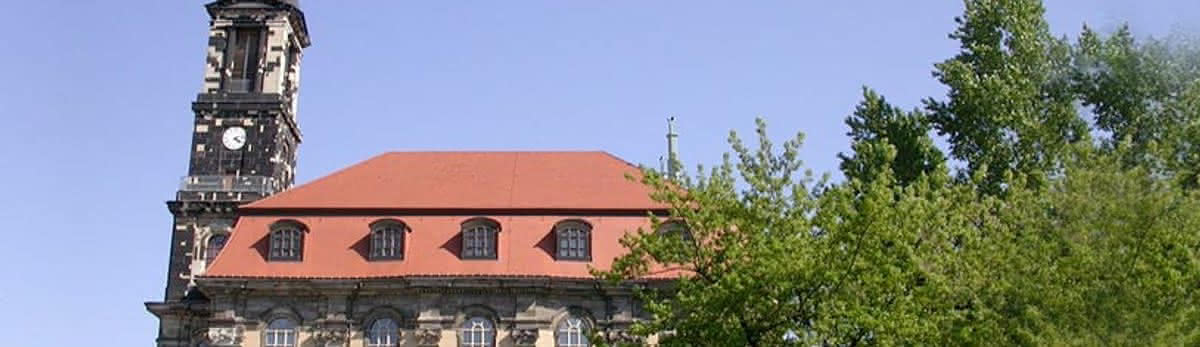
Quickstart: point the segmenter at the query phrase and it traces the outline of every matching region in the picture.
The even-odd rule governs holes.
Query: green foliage
[[[1110,134],[1105,144],[1111,149],[1118,143],[1128,140],[1134,148],[1125,159],[1132,165],[1154,166],[1161,170],[1183,173],[1181,179],[1185,185],[1194,188],[1198,186],[1197,176],[1200,160],[1196,155],[1196,148],[1200,146],[1200,71],[1200,42],[1180,36],[1172,37],[1165,40],[1148,39],[1141,42],[1134,38],[1127,27],[1106,38],[1086,27],[1075,48],[1074,58],[1073,87],[1083,105],[1091,108],[1097,128]],[[1154,152],[1152,156],[1143,155],[1148,152]]]
[[[674,183],[658,172],[648,171],[643,181],[655,189],[654,198],[670,204],[672,220],[686,222],[685,233],[644,231],[629,235],[621,241],[631,252],[615,261],[612,271],[603,274],[613,280],[637,278],[665,270],[682,271],[688,275],[676,281],[669,292],[645,292],[646,309],[657,318],[638,327],[636,331],[649,332],[673,331],[677,334],[665,345],[776,345],[782,343],[784,334],[798,322],[809,320],[813,313],[812,305],[795,305],[786,303],[820,294],[812,291],[814,284],[824,283],[814,265],[824,260],[807,251],[814,240],[806,236],[813,228],[810,215],[817,205],[812,188],[820,187],[810,175],[797,179],[799,137],[784,144],[783,155],[776,156],[771,153],[772,145],[765,135],[765,125],[760,122],[759,151],[749,150],[734,133],[729,136],[737,158],[728,157],[707,175]],[[735,188],[735,170],[750,188],[739,193]],[[653,226],[656,231],[668,221],[654,219]]]
[[[733,132],[729,139],[733,150],[718,167],[675,179],[649,169],[643,177],[654,199],[670,206],[670,216],[653,216],[651,229],[628,233],[621,241],[628,251],[597,277],[650,284],[638,293],[652,319],[635,325],[636,334],[659,336],[666,346],[1049,345],[1061,346],[1132,345],[1175,346],[1200,345],[1200,175],[1200,45],[1176,40],[1135,40],[1126,28],[1108,37],[1086,30],[1074,47],[1050,36],[1036,0],[970,0],[953,37],[962,43],[962,53],[938,66],[935,75],[950,88],[947,101],[925,100],[925,111],[903,111],[869,89],[848,121],[853,153],[840,155],[845,181],[834,183],[814,177],[799,161],[801,135],[785,143],[779,152],[767,138],[765,121],[758,120],[758,145],[750,148]],[[932,127],[948,138],[951,156],[967,164],[957,179],[951,179],[945,156],[928,136]],[[685,225],[684,231],[657,232],[667,225]],[[1089,111],[1095,134],[1075,105]]]
[[[952,340],[958,344],[981,344],[982,340],[1002,344],[1039,345],[1186,345],[1196,343],[1197,330],[1184,319],[1196,306],[1194,293],[1200,283],[1200,234],[1200,200],[1196,194],[1183,191],[1176,183],[1139,167],[1124,167],[1115,155],[1077,147],[1061,176],[1050,180],[1045,190],[1015,185],[1005,197],[982,197],[976,226],[965,229],[963,246],[950,263],[964,271],[949,289],[964,318],[951,324]],[[1179,331],[1165,330],[1168,325]]]
[[[945,169],[945,156],[934,144],[930,134],[932,127],[927,117],[917,110],[907,112],[888,103],[883,96],[868,88],[863,88],[863,99],[846,122],[850,129],[847,135],[853,140],[853,155],[839,154],[841,160],[840,169],[849,177],[868,180],[880,174],[874,170],[890,165],[898,184],[906,186],[926,174]]]
[[[968,174],[983,171],[985,189],[999,193],[1004,185],[1003,178],[1006,172],[1015,170],[1037,183],[1045,173],[1055,168],[1066,145],[1088,139],[1087,123],[1077,115],[1068,83],[1069,61],[1069,48],[1065,42],[1051,36],[1043,16],[1044,10],[1039,0],[967,0],[965,14],[956,20],[960,26],[950,37],[959,41],[962,50],[957,56],[936,65],[934,76],[949,88],[947,100],[926,99],[926,106],[937,129],[948,138],[951,155],[968,163]]]

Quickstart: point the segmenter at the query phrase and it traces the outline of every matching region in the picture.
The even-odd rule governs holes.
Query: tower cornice
[[[288,129],[296,139],[296,143],[302,143],[303,139],[302,133],[292,113],[292,109],[288,105],[293,101],[283,95],[274,93],[257,93],[249,94],[227,93],[199,93],[192,105],[192,109],[198,117],[207,114],[219,114],[223,112],[237,112],[242,116],[261,115],[266,116],[273,112],[278,112],[282,116],[282,121],[288,125]]]
[[[218,0],[205,5],[208,13],[211,19],[215,20],[222,17],[222,13],[239,12],[249,13],[259,10],[288,11],[292,27],[299,40],[301,47],[306,48],[311,45],[311,41],[305,16],[302,10],[300,9],[298,0]]]

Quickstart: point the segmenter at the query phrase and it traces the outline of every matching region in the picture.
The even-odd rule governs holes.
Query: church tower
[[[175,219],[166,292],[166,300],[178,299],[184,295],[191,277],[202,273],[223,246],[234,220],[236,207],[286,189],[293,185],[297,146],[302,142],[296,114],[300,66],[303,51],[310,43],[304,17],[296,0],[221,0],[205,5],[211,18],[203,87],[192,104],[193,122],[189,169],[173,201],[167,203]]]
[[[201,274],[226,243],[235,220],[237,207],[291,187],[294,180],[297,148],[302,139],[296,116],[300,69],[304,49],[310,45],[306,22],[297,0],[218,0],[205,5],[211,18],[202,88],[192,105],[193,118],[189,168],[173,200],[166,204],[174,216],[165,297],[163,302],[146,304],[160,318],[159,346],[190,346],[189,334],[173,316],[189,312],[155,312],[175,306],[200,293],[187,293],[194,276]]]

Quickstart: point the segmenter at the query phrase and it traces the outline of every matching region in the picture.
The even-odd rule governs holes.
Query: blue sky
[[[921,98],[945,92],[930,76],[931,64],[955,54],[956,43],[945,38],[962,6],[960,1],[461,1],[303,1],[315,44],[305,54],[299,119],[305,138],[299,154],[299,179],[302,183],[387,150],[606,150],[635,163],[654,164],[665,149],[665,117],[678,116],[682,156],[688,164],[716,162],[727,149],[726,134],[733,128],[750,137],[754,116],[766,117],[777,140],[803,130],[808,136],[803,157],[817,173],[836,169],[835,154],[848,148],[842,119],[854,108],[862,85],[872,86],[902,107],[915,107]],[[190,104],[201,87],[207,19],[200,0],[41,0],[0,2],[0,59],[5,83],[0,83],[2,187],[7,196],[0,207],[6,238],[0,247],[0,325],[6,328],[5,346],[51,346],[87,341],[88,346],[152,346],[157,324],[141,303],[162,298],[171,219],[165,207],[186,171],[191,122]],[[1192,0],[1059,0],[1046,3],[1054,32],[1074,36],[1084,22],[1107,31],[1128,20],[1139,34],[1162,35],[1182,25],[1200,22],[1200,4]]]

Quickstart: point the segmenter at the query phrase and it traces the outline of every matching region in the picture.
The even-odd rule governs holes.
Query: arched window
[[[280,318],[271,321],[264,333],[264,347],[297,347],[297,330],[296,323],[290,319],[284,318]]]
[[[490,319],[479,316],[475,316],[466,320],[461,327],[461,339],[460,347],[494,347],[495,343],[495,332],[494,325]]]
[[[583,319],[573,315],[567,317],[560,322],[556,330],[556,347],[590,347],[590,343],[587,335],[590,328],[589,324]]]
[[[397,221],[387,220],[372,223],[371,230],[371,244],[370,259],[375,260],[403,259],[405,233],[407,229],[405,225]]]
[[[212,262],[222,250],[228,239],[228,234],[215,234],[209,237],[206,243],[206,247],[204,251],[204,259],[206,265],[211,265]]]
[[[672,235],[686,241],[691,241],[693,237],[689,229],[685,223],[681,221],[668,221],[661,224],[657,232],[664,235]]]
[[[273,225],[270,236],[270,245],[269,260],[278,261],[301,260],[304,240],[304,228],[297,223],[291,222],[283,222]]]
[[[399,329],[398,325],[393,319],[383,318],[374,321],[366,332],[366,347],[394,347],[399,346]]]
[[[591,227],[586,223],[579,221],[566,221],[560,223],[555,226],[555,232],[557,243],[557,258],[565,260],[591,260],[590,248],[591,234]]]
[[[497,235],[499,227],[496,223],[489,220],[477,219],[463,224],[462,233],[462,252],[461,257],[465,259],[495,259],[497,256]]]

